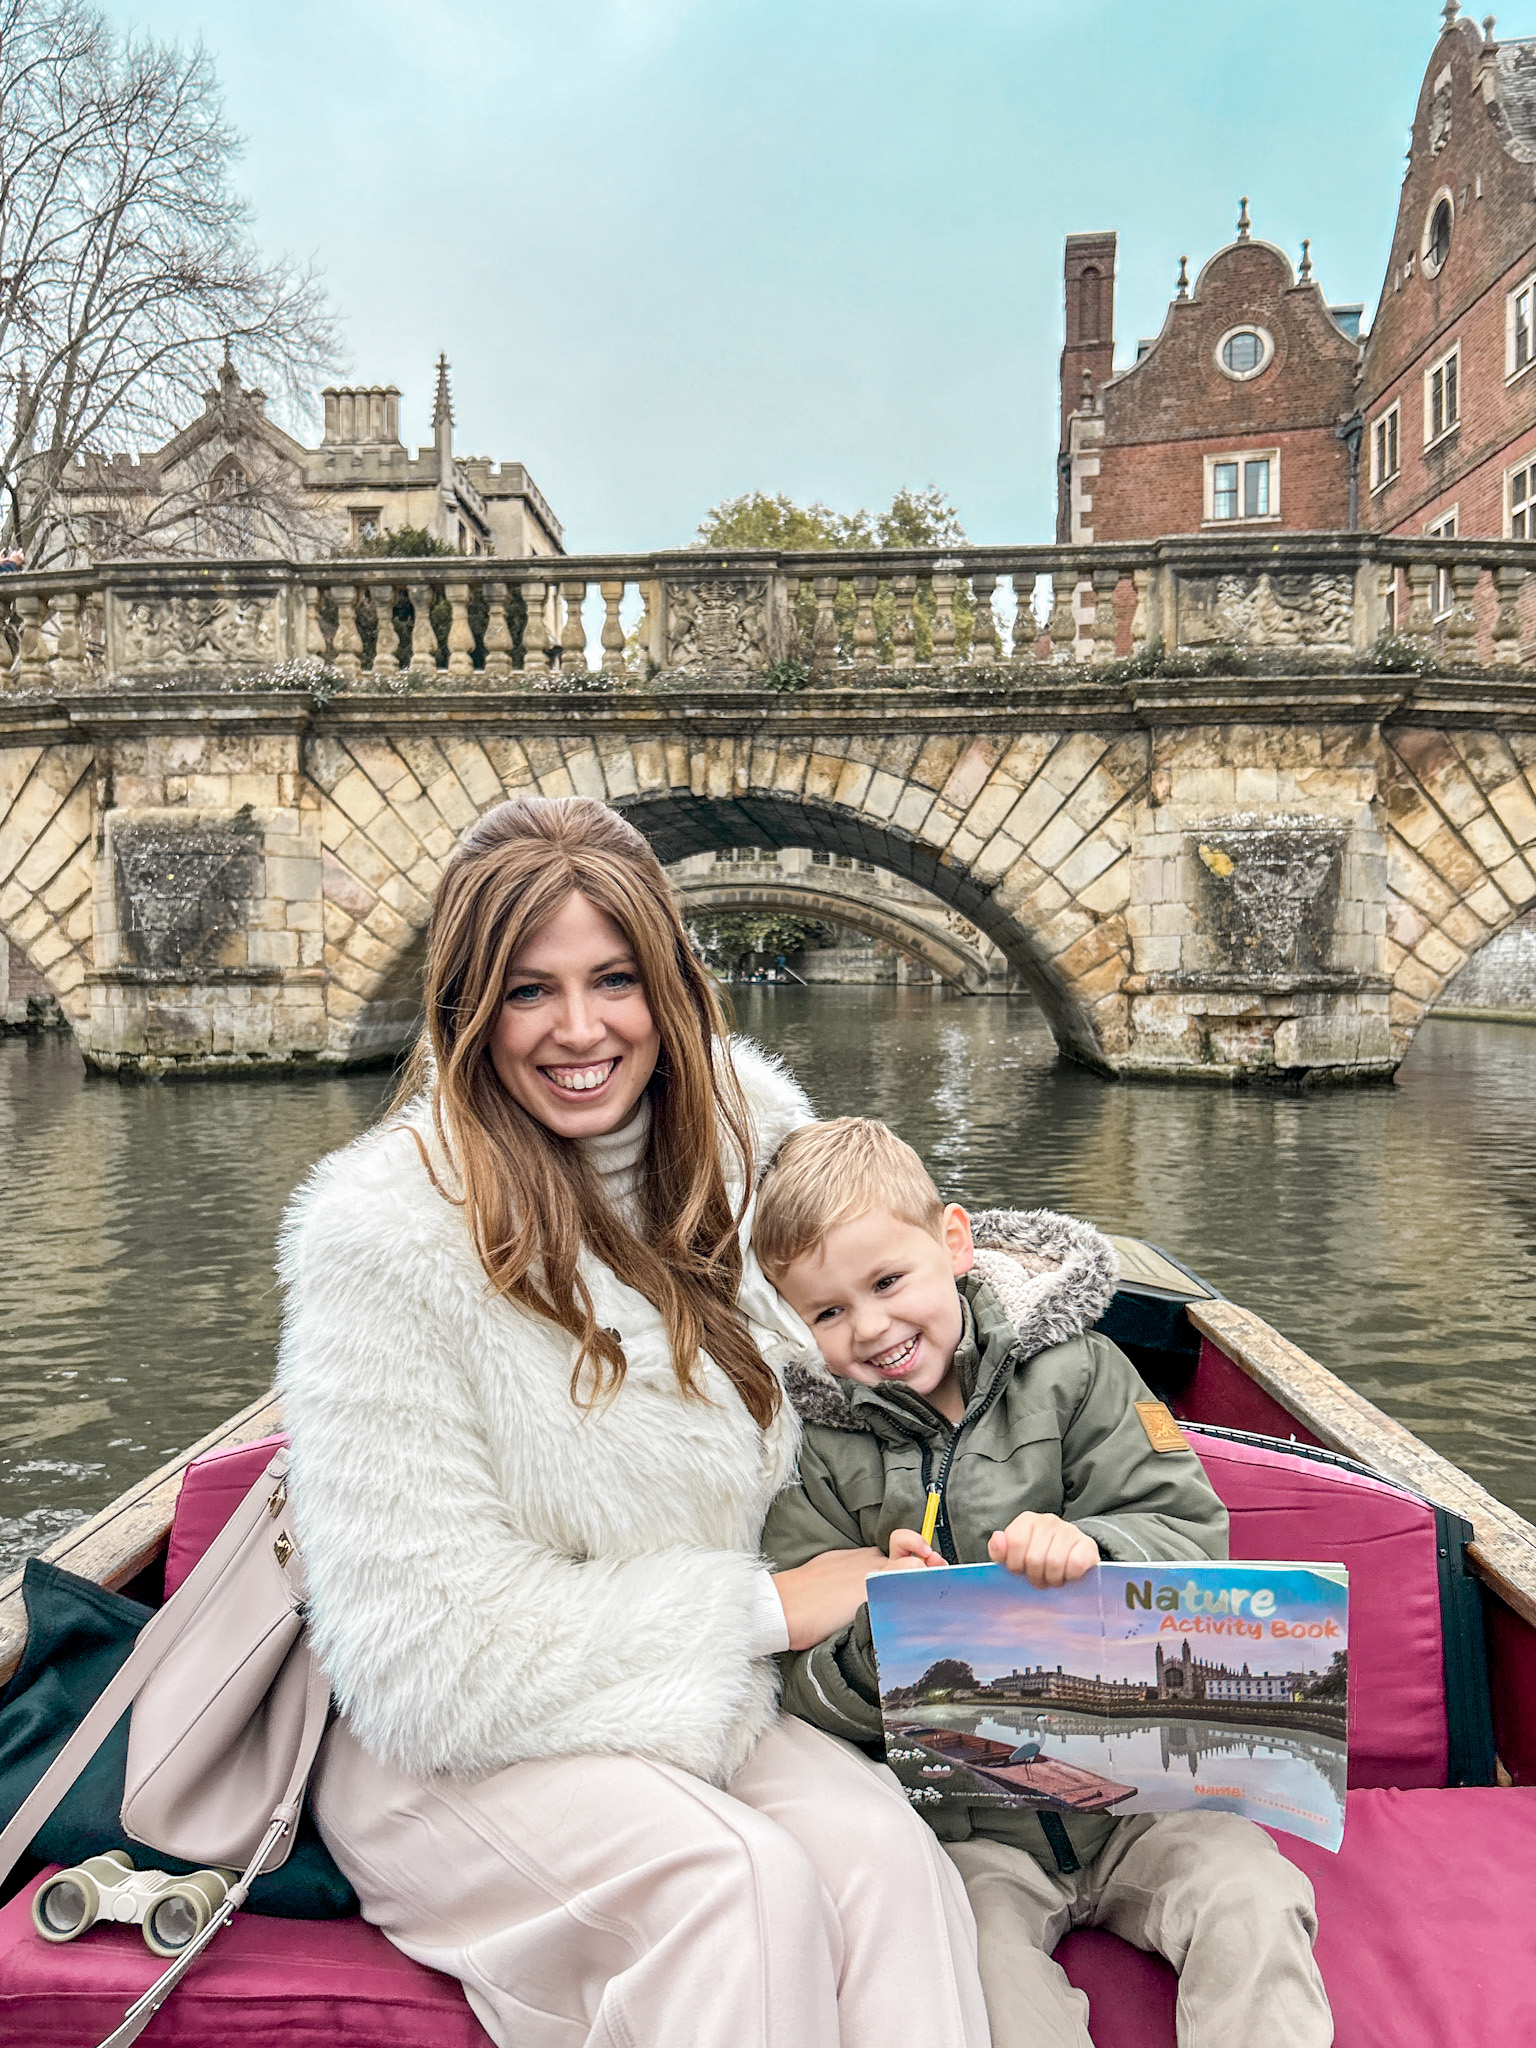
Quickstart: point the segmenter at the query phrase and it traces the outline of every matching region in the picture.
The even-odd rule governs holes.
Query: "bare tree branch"
[[[237,411],[227,370],[216,393],[208,390],[225,347],[238,346],[242,368],[275,393],[281,409],[297,412],[337,359],[337,334],[320,282],[308,268],[261,256],[252,237],[248,208],[229,183],[242,144],[228,124],[207,53],[120,34],[86,0],[0,0],[0,540],[38,565],[102,554],[171,550],[243,539],[231,552],[279,544],[317,522],[298,489],[303,478],[275,447],[233,469],[217,460],[187,463],[170,488],[148,492],[142,467],[131,484],[101,450],[158,449],[201,412],[234,429]]]

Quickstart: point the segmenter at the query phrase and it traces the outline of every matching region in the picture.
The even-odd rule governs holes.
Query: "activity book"
[[[1337,1851],[1342,1841],[1347,1758],[1348,1671],[1347,1574],[1341,1566],[1288,1563],[1181,1563],[1157,1565],[1102,1564],[1073,1585],[1040,1591],[998,1565],[963,1566],[875,1575],[867,1587],[889,1763],[918,1808],[950,1802],[1122,1815],[1206,1808],[1230,1811]]]

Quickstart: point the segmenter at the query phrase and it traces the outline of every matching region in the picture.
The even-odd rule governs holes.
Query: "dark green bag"
[[[22,1590],[30,1628],[22,1662],[0,1698],[0,1827],[4,1827],[126,1658],[152,1610],[36,1558],[26,1563]],[[70,1865],[114,1847],[126,1847],[137,1864],[183,1874],[195,1867],[126,1839],[119,1816],[124,1791],[129,1717],[126,1712],[66,1793],[30,1846],[39,1862]],[[325,1847],[306,1808],[288,1861],[253,1882],[247,1911],[279,1917],[325,1919],[357,1914],[357,1898]]]

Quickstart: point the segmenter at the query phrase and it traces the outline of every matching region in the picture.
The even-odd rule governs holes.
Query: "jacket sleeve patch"
[[[1139,1401],[1133,1405],[1154,1452],[1166,1453],[1192,1450],[1169,1409],[1163,1402]]]

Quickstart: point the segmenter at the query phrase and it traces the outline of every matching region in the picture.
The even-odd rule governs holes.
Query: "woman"
[[[639,835],[599,802],[523,798],[482,817],[449,863],[434,908],[424,989],[429,1051],[390,1120],[319,1167],[289,1214],[282,1259],[289,1294],[280,1375],[316,1643],[342,1705],[314,1782],[317,1819],[369,1917],[407,1953],[460,1977],[475,2013],[502,2048],[890,2048],[985,2048],[972,1925],[956,1876],[887,1773],[818,1731],[777,1716],[773,1652],[826,1633],[828,1612],[855,1604],[878,1553],[849,1553],[773,1580],[757,1550],[764,1511],[793,1468],[796,1425],[747,1320],[772,1311],[740,1228],[756,1164],[810,1112],[798,1087],[758,1052],[724,1043],[713,987],[691,955],[660,867]]]

